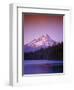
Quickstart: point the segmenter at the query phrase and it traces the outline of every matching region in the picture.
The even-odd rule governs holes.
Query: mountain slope
[[[36,52],[24,52],[24,60],[63,60],[63,42],[59,43],[57,45],[50,47],[49,47],[35,51]]]
[[[47,48],[49,45],[50,47],[56,45],[58,43],[56,42],[50,38],[48,34],[45,35],[43,35],[37,39],[32,40],[31,42],[25,45],[24,46],[24,51],[27,52],[32,52],[38,50],[42,48]]]

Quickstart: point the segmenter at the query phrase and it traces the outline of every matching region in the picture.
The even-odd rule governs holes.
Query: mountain
[[[50,46],[51,48],[52,46],[57,44],[58,43],[51,39],[51,37],[47,34],[45,35],[43,35],[37,39],[32,40],[31,42],[25,45],[24,46],[24,51],[27,52],[33,52],[42,48],[46,48]]]

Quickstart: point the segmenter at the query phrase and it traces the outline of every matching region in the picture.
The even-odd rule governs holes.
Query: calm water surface
[[[57,60],[24,60],[24,74],[35,74],[48,73],[62,73],[63,71],[63,61]]]

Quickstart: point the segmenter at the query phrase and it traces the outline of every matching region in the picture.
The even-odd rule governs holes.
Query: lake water
[[[63,60],[59,61],[61,60],[24,60],[24,74],[41,74],[45,73],[43,74],[48,73],[62,73],[63,71]]]

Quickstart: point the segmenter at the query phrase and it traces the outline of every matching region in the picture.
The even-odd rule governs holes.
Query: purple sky
[[[36,14],[24,14],[23,20],[24,18],[23,22],[24,21],[23,25],[24,27],[24,44],[28,43],[34,39],[35,39],[43,35],[47,34],[54,40],[58,42],[64,41],[63,40],[63,15],[50,15]]]

